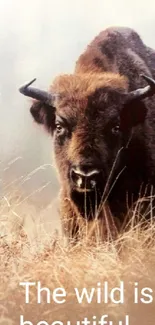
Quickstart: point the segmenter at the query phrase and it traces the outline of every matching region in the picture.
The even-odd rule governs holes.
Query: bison
[[[55,78],[48,91],[44,91],[31,86],[35,79],[19,89],[21,93],[32,98],[33,102],[30,109],[31,114],[36,122],[43,125],[53,138],[55,159],[61,186],[60,197],[60,213],[66,233],[76,239],[80,231],[80,225],[92,225],[93,220],[98,220],[99,229],[103,224],[106,228],[113,229],[117,224],[122,225],[128,212],[140,197],[147,197],[153,194],[155,183],[155,95],[155,51],[144,44],[139,35],[133,29],[122,27],[112,27],[101,32],[88,46],[76,63],[74,73],[61,75]]]

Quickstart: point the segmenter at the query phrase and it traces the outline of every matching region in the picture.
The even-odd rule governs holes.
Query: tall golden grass
[[[0,214],[1,218],[0,231],[0,324],[20,324],[20,315],[24,315],[24,321],[28,320],[35,324],[42,320],[46,321],[49,324],[57,320],[62,321],[64,325],[69,319],[73,325],[79,320],[83,320],[85,316],[92,322],[92,316],[99,317],[104,314],[109,314],[109,320],[113,320],[114,324],[118,324],[118,320],[123,320],[124,315],[130,315],[130,325],[138,325],[155,324],[155,301],[149,304],[145,304],[141,302],[134,304],[133,299],[134,282],[138,282],[139,288],[148,287],[152,288],[155,297],[155,226],[152,220],[149,223],[147,228],[141,226],[140,222],[136,225],[132,222],[128,230],[121,232],[115,240],[108,240],[104,242],[83,239],[75,245],[70,244],[65,241],[60,230],[61,225],[55,211],[52,206],[40,213],[31,206],[25,201],[21,201],[20,208],[11,197],[3,196],[0,202]],[[90,305],[85,301],[80,305],[77,301],[74,290],[75,287],[81,289],[85,287],[89,289],[96,287],[99,282],[103,285],[105,281],[108,281],[109,289],[119,285],[120,281],[124,281],[124,291],[125,299],[123,304],[115,304],[111,302],[98,304],[94,298]],[[49,288],[51,292],[56,288],[61,287],[65,288],[67,295],[66,302],[60,306],[51,300],[51,304],[47,304],[44,295],[44,303],[37,304],[36,288],[32,289],[31,293],[30,304],[25,303],[24,289],[18,284],[22,281],[32,281],[36,282],[40,281],[42,286]],[[133,219],[138,212],[133,210]]]

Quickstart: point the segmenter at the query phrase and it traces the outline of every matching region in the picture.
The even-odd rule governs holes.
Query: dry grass
[[[101,315],[108,314],[110,320],[114,321],[113,325],[118,324],[118,320],[123,320],[125,315],[130,314],[130,325],[138,325],[155,324],[155,302],[148,304],[139,303],[134,305],[133,301],[134,283],[139,282],[139,293],[142,287],[151,287],[155,293],[155,280],[154,276],[155,266],[155,225],[151,221],[147,229],[141,228],[140,224],[135,227],[131,226],[129,230],[120,234],[116,240],[103,243],[86,241],[85,239],[74,246],[67,244],[65,240],[54,231],[55,229],[60,230],[60,224],[55,211],[52,206],[47,210],[38,214],[37,210],[35,210],[24,201],[19,206],[14,204],[10,197],[2,197],[0,204],[0,211],[1,219],[0,234],[1,234],[0,245],[0,324],[20,324],[20,315],[24,315],[24,319],[31,321],[34,325],[43,320],[50,324],[57,320],[62,321],[65,325],[68,319],[74,324],[79,320],[83,320],[85,316],[90,320],[92,325],[97,325],[91,321],[95,315],[98,320]],[[123,304],[115,304],[109,301],[108,303],[96,303],[95,297],[90,305],[85,300],[81,305],[77,303],[74,287],[81,289],[85,286],[87,289],[96,288],[99,281],[104,286],[105,281],[108,281],[109,289],[119,285],[120,281],[124,281],[124,295],[125,299]],[[37,296],[36,287],[31,290],[30,300],[30,304],[25,304],[24,290],[19,284],[20,281],[32,281],[36,282],[41,281],[41,285],[51,290],[51,300],[50,304],[46,304],[45,293],[43,296],[43,302],[37,305]],[[66,303],[59,305],[53,302],[52,295],[53,290],[58,287],[64,287],[67,294]],[[24,325],[31,325],[27,323]]]

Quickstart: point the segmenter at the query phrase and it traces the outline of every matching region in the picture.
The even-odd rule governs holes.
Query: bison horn
[[[153,96],[155,93],[155,80],[150,77],[149,77],[145,75],[141,75],[141,77],[145,79],[149,85],[143,88],[140,88],[130,92],[129,95],[128,99],[129,101],[135,99],[144,99],[144,98]]]
[[[33,80],[28,83],[24,85],[19,88],[20,93],[24,95],[41,101],[50,105],[52,104],[52,102],[56,96],[56,95],[51,94],[45,91],[32,87],[29,86],[36,81],[36,78],[33,79]]]

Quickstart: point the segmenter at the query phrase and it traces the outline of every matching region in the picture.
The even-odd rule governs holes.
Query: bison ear
[[[124,105],[121,111],[120,116],[120,122],[121,130],[123,131],[128,130],[136,125],[144,123],[146,117],[147,111],[147,109],[144,102],[138,99],[134,99],[134,100],[125,104]]]
[[[38,124],[40,124],[44,125],[47,131],[51,133],[53,133],[55,125],[55,108],[52,106],[47,104],[40,101],[34,100],[32,105],[30,109],[30,112],[34,119]]]

